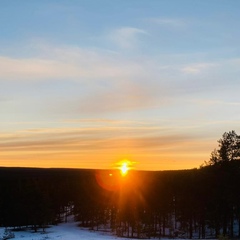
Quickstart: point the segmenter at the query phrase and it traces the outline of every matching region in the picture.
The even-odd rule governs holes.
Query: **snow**
[[[57,239],[61,240],[65,240],[70,239],[68,240],[83,239],[89,240],[102,239],[116,239],[116,238],[109,236],[104,236],[104,235],[100,233],[92,232],[86,229],[82,229],[78,227],[77,228],[77,223],[64,223],[66,224],[61,224],[57,226],[52,226],[51,228],[47,228],[45,233],[44,233],[40,230],[36,233],[35,234],[32,230],[26,231],[20,231],[14,232],[15,236],[15,239],[30,240],[36,240],[53,239],[57,240]],[[3,234],[4,230],[5,229],[1,228],[0,233],[1,237]]]
[[[35,234],[32,230],[24,231],[14,231],[15,236],[14,240],[81,240],[79,239],[86,240],[117,240],[115,239],[122,240],[130,240],[133,238],[121,238],[114,236],[109,232],[93,231],[91,231],[85,228],[81,228],[79,227],[77,222],[70,222],[68,223],[63,223],[56,226],[51,226],[50,228],[46,228],[45,233],[43,233],[41,229],[36,233]],[[4,232],[4,228],[0,228],[0,240],[3,235]]]
[[[90,231],[87,229],[78,227],[78,223],[74,222],[69,222],[71,223],[63,223],[56,226],[52,226],[49,228],[47,228],[45,233],[43,233],[41,229],[36,233],[35,234],[32,230],[24,231],[16,231],[14,232],[15,236],[14,240],[43,240],[47,239],[52,240],[78,240],[82,239],[87,240],[114,240],[119,239],[123,240],[127,238],[119,238],[108,233],[99,231]],[[0,236],[3,236],[4,230],[4,228],[0,228]]]

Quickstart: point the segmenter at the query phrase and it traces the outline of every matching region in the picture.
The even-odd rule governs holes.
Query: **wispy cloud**
[[[70,127],[25,129],[11,133],[0,133],[1,164],[5,161],[8,166],[12,164],[23,166],[56,166],[56,161],[59,167],[84,167],[99,168],[110,167],[110,163],[123,158],[128,157],[141,162],[142,158],[147,159],[151,162],[155,161],[159,164],[165,163],[166,168],[170,168],[169,161],[177,160],[182,161],[188,159],[192,163],[187,167],[196,167],[209,157],[210,152],[216,143],[216,139],[207,137],[203,134],[199,133],[198,125],[194,126],[186,131],[185,127],[189,128],[190,126],[183,126],[180,131],[179,126],[170,127],[166,124],[159,124],[159,121],[146,123],[132,121],[119,124],[122,120],[115,120],[109,124],[109,119],[95,119],[104,123],[100,126],[92,119],[81,119],[84,120],[77,123],[85,127],[70,128]],[[85,125],[85,120],[90,124],[87,128]],[[180,164],[177,168],[181,168]]]
[[[196,103],[207,106],[211,105],[214,106],[218,106],[216,105],[223,106],[223,105],[230,106],[240,106],[240,101],[233,102],[227,101],[217,100],[213,100],[203,99],[205,100],[196,101]]]
[[[114,112],[123,111],[127,111],[146,108],[147,107],[152,107],[166,104],[166,100],[167,96],[162,96],[162,100],[157,99],[157,94],[153,88],[153,86],[148,86],[140,82],[130,82],[128,83],[124,81],[122,82],[117,82],[112,85],[110,89],[104,89],[84,97],[84,101],[79,101],[78,107],[80,112],[89,113]],[[162,90],[159,90],[158,93],[162,93]],[[88,105],[85,104],[87,101]]]
[[[52,59],[41,59],[37,58],[23,59],[17,59],[6,57],[0,57],[0,79],[11,80],[29,80],[33,81],[40,80],[45,80],[51,78],[67,78],[65,77],[73,78],[79,76],[84,76],[85,72],[78,69],[74,66],[67,63],[60,62]]]
[[[137,28],[129,27],[123,27],[112,31],[109,36],[110,40],[111,40],[120,47],[126,49],[136,48],[138,46],[141,35],[148,35],[148,34],[145,30]]]
[[[164,18],[158,17],[160,18],[151,18],[147,19],[148,21],[162,26],[175,27],[179,28],[179,27],[183,28],[181,27],[185,27],[187,26],[187,22],[186,21],[182,19],[170,18]]]
[[[116,124],[120,125],[127,124],[137,124],[142,123],[137,121],[123,120],[107,119],[101,119],[103,118],[98,119],[98,118],[91,119],[87,119],[83,118],[85,119],[69,119],[62,121],[65,123],[83,123],[90,124],[88,123],[101,124]]]
[[[123,55],[107,52],[109,51],[88,50],[84,50],[80,48],[55,47],[44,45],[40,47],[40,55],[33,58],[22,58],[0,57],[0,81],[6,82],[10,80],[20,82],[35,82],[43,81],[47,84],[49,80],[54,81],[62,80],[70,82],[84,83],[81,87],[83,94],[71,95],[61,99],[58,98],[52,99],[51,103],[47,103],[49,99],[41,99],[42,104],[47,104],[45,108],[56,111],[57,109],[62,110],[87,113],[94,112],[100,112],[137,109],[155,105],[157,96],[161,93],[161,101],[157,100],[158,104],[162,104],[166,102],[164,97],[165,85],[161,83],[161,79],[156,82],[156,76],[154,70],[155,66],[144,59],[136,61],[127,59]],[[156,68],[157,72],[162,67],[157,64]],[[156,89],[160,83],[162,89]],[[147,83],[144,78],[148,78]]]
[[[159,56],[151,58],[144,56],[132,59],[124,54],[118,54],[108,51],[92,49],[84,49],[76,47],[53,46],[45,44],[36,46],[36,56],[31,58],[16,58],[4,56],[0,57],[0,82],[9,82],[10,79],[14,82],[43,82],[48,84],[50,79],[51,82],[61,80],[68,82],[75,82],[73,85],[78,87],[81,93],[72,90],[68,92],[63,87],[56,96],[56,90],[49,96],[41,95],[36,101],[42,100],[38,104],[44,108],[45,113],[49,114],[56,113],[71,113],[96,114],[112,112],[128,111],[160,107],[173,104],[177,102],[179,97],[183,96],[186,92],[191,93],[202,91],[210,91],[213,87],[212,83],[218,83],[214,88],[215,90],[223,85],[229,85],[229,81],[237,81],[234,77],[238,73],[239,65],[239,59],[233,59],[221,61],[214,61],[193,63],[193,57],[181,55],[177,58],[173,56]],[[24,96],[20,100],[19,107],[29,103],[24,102],[28,96]],[[11,99],[11,96],[2,90],[2,99],[6,98]],[[232,73],[231,78],[227,83],[224,78],[228,77],[230,69]],[[31,101],[33,102],[35,96],[31,96]],[[60,97],[63,92],[64,97]]]
[[[214,63],[198,63],[196,64],[190,64],[181,68],[181,70],[183,73],[190,74],[198,74],[210,69],[218,66],[220,64]]]
[[[191,168],[199,165],[208,158],[210,150],[215,143],[215,139],[211,140],[189,133],[176,133],[171,129],[148,125],[134,127],[134,125],[121,127],[116,123],[108,127],[71,128],[45,129],[28,129],[16,132],[12,134],[0,134],[0,143],[1,159],[0,163],[9,166],[57,167],[66,167],[111,168],[113,163],[121,159],[126,158],[140,162],[139,167],[146,169],[150,169],[153,162],[158,165],[164,165],[160,169]],[[179,165],[175,163],[172,167],[169,161],[176,161],[180,161]],[[181,166],[186,159],[190,161],[188,165]]]
[[[115,78],[124,78],[132,76],[140,72],[141,70],[141,66],[133,62],[121,59],[121,56],[117,56],[113,53],[90,50],[86,50],[79,48],[59,48],[51,46],[46,46],[40,56],[29,58],[17,58],[0,56],[0,80],[29,80],[34,81],[38,80],[59,79],[73,79],[77,80],[90,79]]]
[[[149,126],[150,127],[145,126],[144,128],[124,128],[115,127],[95,128],[61,129],[34,129],[31,131],[21,131],[14,134],[0,134],[0,140],[1,146],[0,148],[2,153],[10,151],[21,152],[32,152],[36,151],[49,152],[59,152],[59,153],[68,151],[71,152],[84,152],[89,150],[93,151],[104,150],[111,150],[119,151],[122,149],[127,149],[134,151],[137,149],[142,151],[156,148],[163,151],[170,148],[175,149],[180,149],[184,146],[193,141],[202,141],[197,139],[193,136],[184,134],[174,135],[170,134],[164,135],[155,130],[161,131],[157,128]]]

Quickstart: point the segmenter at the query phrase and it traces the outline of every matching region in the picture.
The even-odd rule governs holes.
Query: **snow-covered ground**
[[[78,227],[78,223],[74,222],[69,222],[71,223],[64,223],[60,224],[57,226],[53,226],[49,228],[47,228],[45,233],[43,233],[40,229],[39,232],[35,233],[31,230],[27,231],[20,231],[14,232],[15,236],[14,240],[81,240],[79,239],[86,240],[117,240],[115,239],[122,240],[129,240],[132,238],[119,238],[115,236],[114,237],[111,233],[98,231],[90,231],[87,229],[82,228]],[[0,228],[0,240],[3,235],[4,231],[4,228]]]
[[[40,229],[39,232],[35,233],[31,230],[27,231],[18,231],[14,232],[16,240],[43,240],[47,239],[51,240],[77,240],[81,239],[88,240],[93,240],[97,239],[102,240],[109,240],[118,239],[117,237],[113,236],[109,233],[106,233],[98,231],[90,231],[87,229],[85,229],[78,227],[78,223],[74,222],[70,222],[72,223],[64,223],[60,224],[57,226],[53,226],[49,228],[47,228],[45,233],[43,233]],[[4,228],[0,228],[0,237],[2,236],[4,232]]]
[[[90,231],[86,229],[81,228],[77,227],[78,223],[70,222],[72,223],[66,223],[60,224],[57,226],[53,226],[49,228],[47,228],[45,233],[43,233],[40,229],[39,232],[35,233],[31,230],[27,231],[18,231],[14,232],[16,240],[43,240],[47,239],[58,240],[77,240],[81,239],[88,240],[93,240],[97,239],[104,240],[110,240],[117,239],[117,237],[112,236],[108,233],[97,232],[95,231]],[[4,232],[4,228],[0,228],[0,239]]]

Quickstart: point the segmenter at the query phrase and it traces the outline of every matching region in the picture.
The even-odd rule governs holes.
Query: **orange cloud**
[[[145,126],[142,130],[131,128],[106,127],[79,129],[37,129],[25,132],[21,131],[14,134],[0,134],[0,142],[1,160],[0,165],[30,166],[47,167],[110,168],[113,161],[117,161],[123,158],[129,158],[139,163],[139,168],[150,169],[154,170],[161,169],[197,167],[207,159],[212,148],[212,141],[208,141],[184,134],[162,134],[154,128]],[[188,165],[180,164],[188,161]]]

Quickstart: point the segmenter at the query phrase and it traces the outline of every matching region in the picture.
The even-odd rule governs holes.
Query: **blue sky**
[[[126,158],[136,163],[136,169],[177,169],[197,167],[209,159],[210,153],[217,145],[217,141],[225,131],[240,130],[239,94],[240,88],[240,49],[239,42],[240,2],[236,0],[198,0],[194,1],[180,0],[148,0],[56,1],[36,1],[0,1],[0,8],[0,144],[0,165],[11,166],[109,168],[122,159]]]

